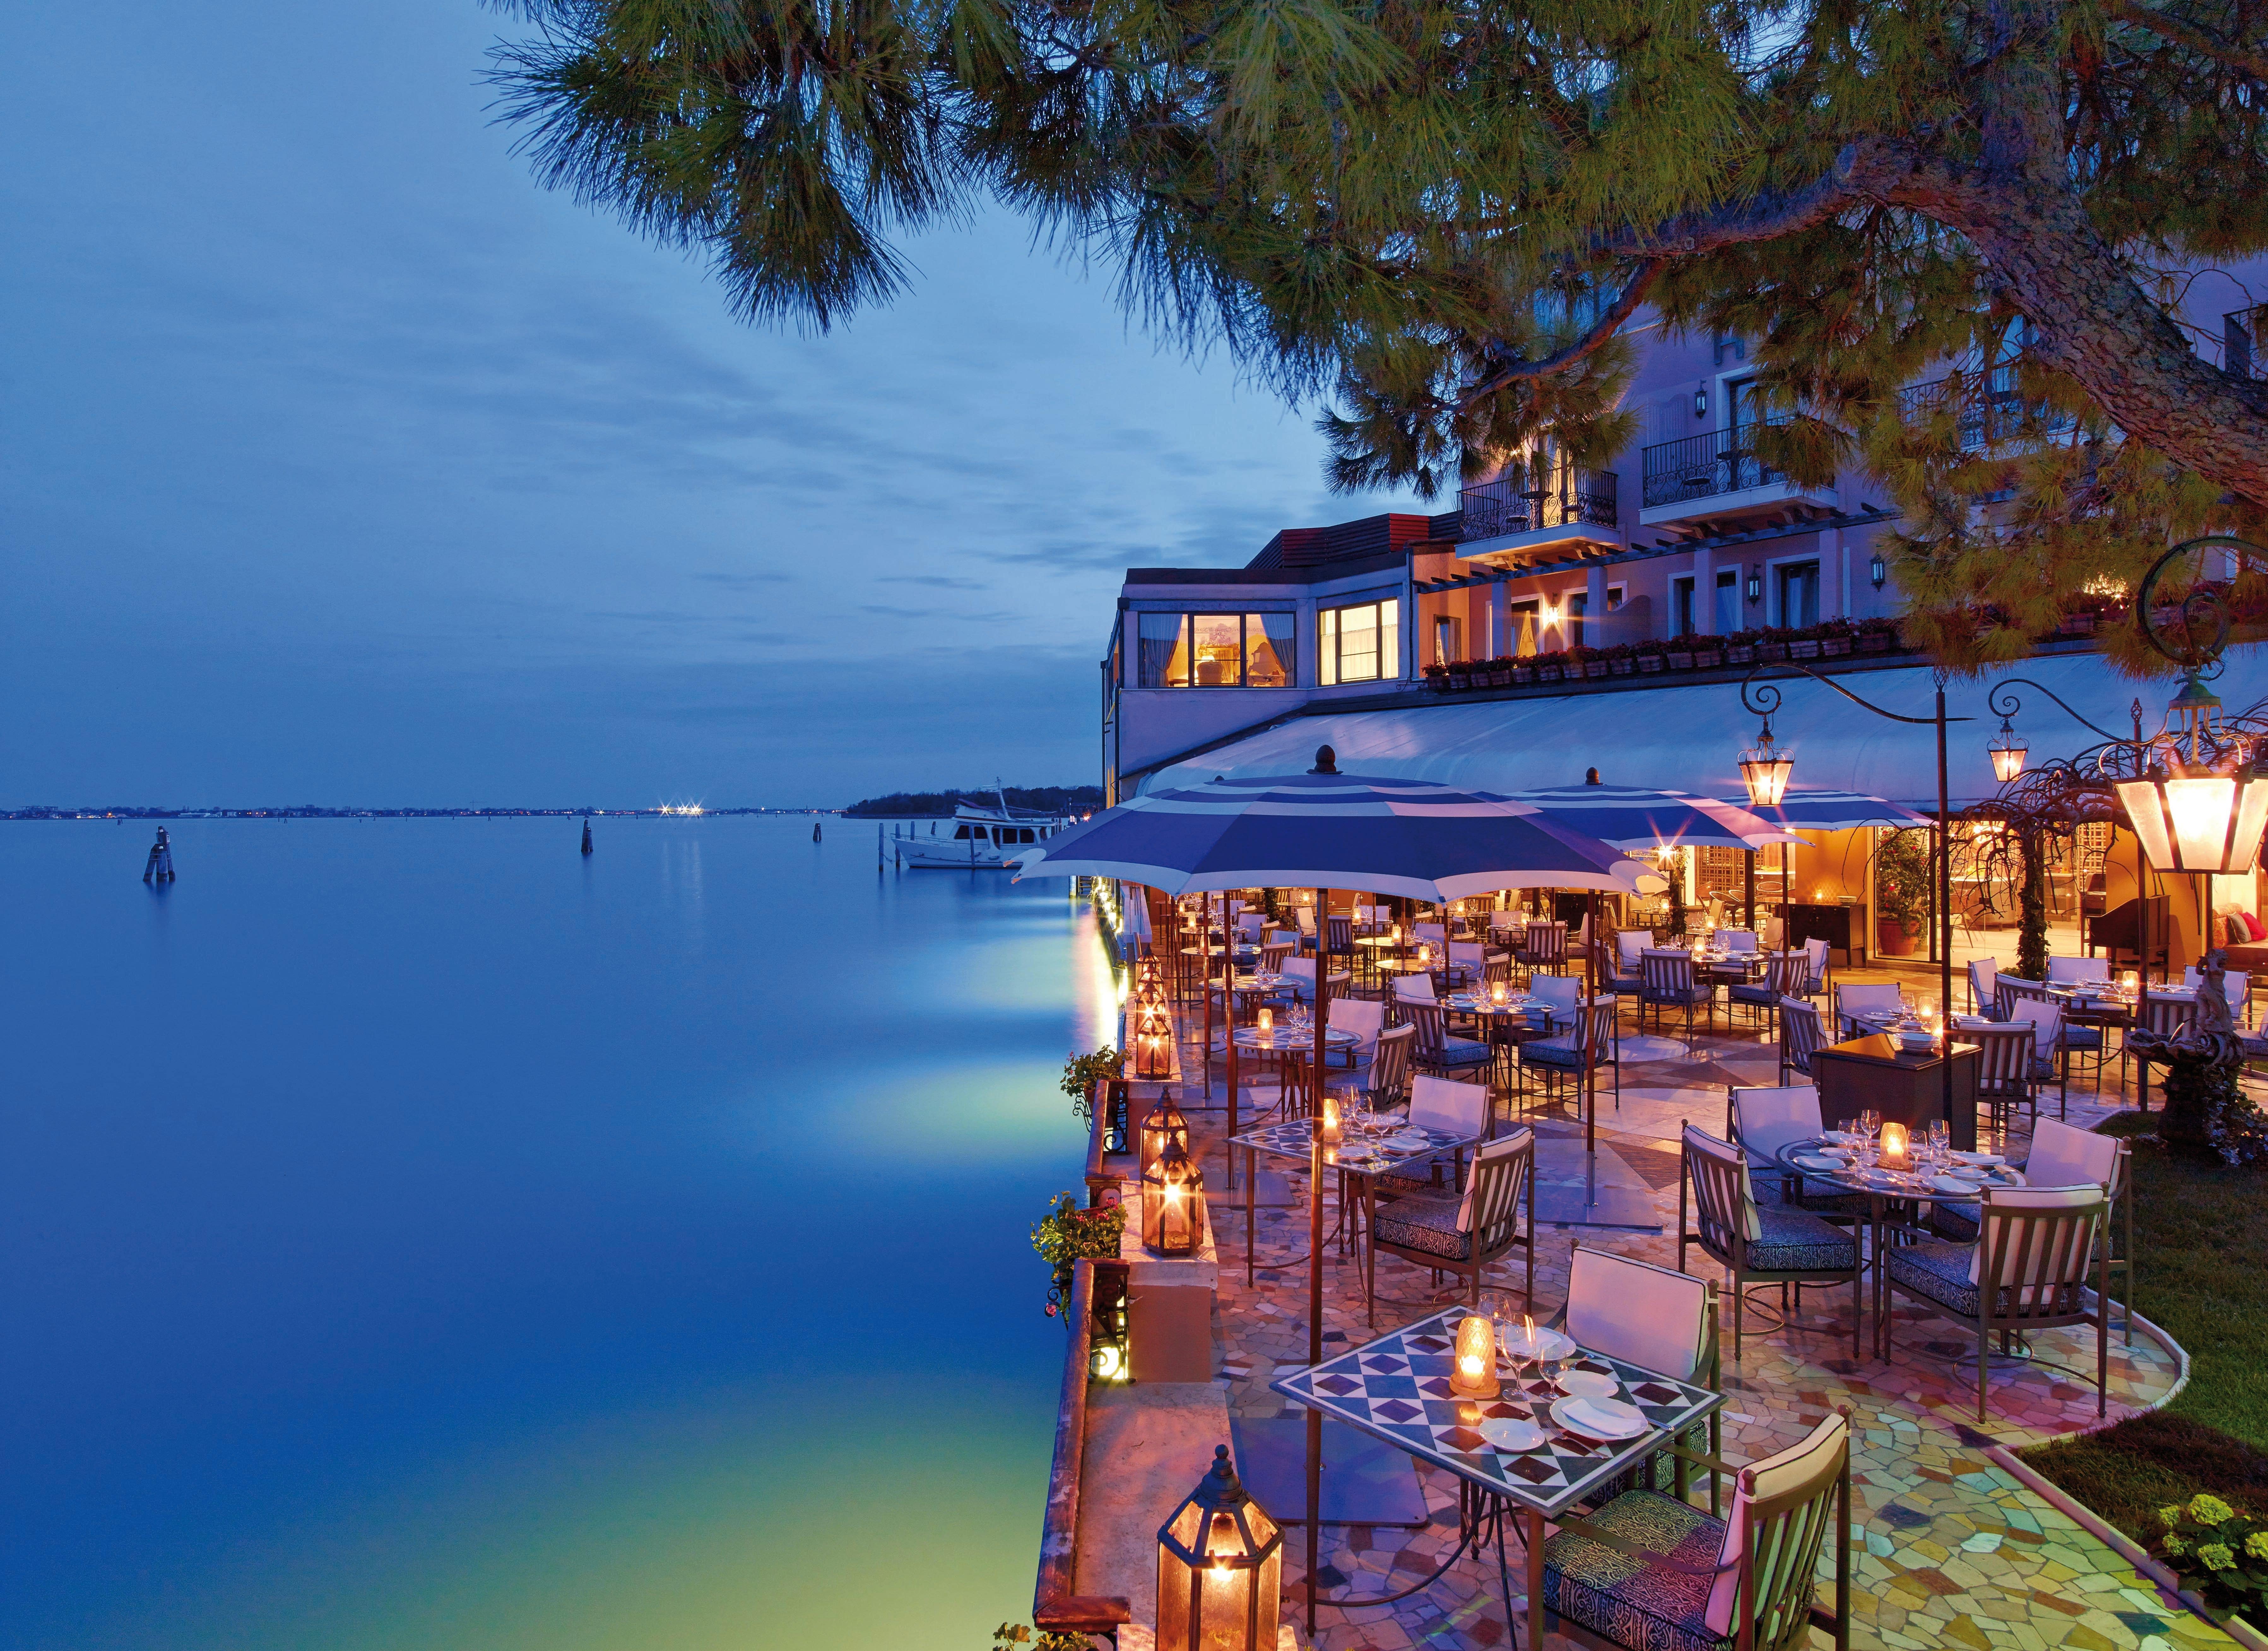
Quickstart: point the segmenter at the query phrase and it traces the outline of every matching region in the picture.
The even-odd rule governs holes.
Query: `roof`
[[[1388,513],[1325,527],[1280,529],[1247,565],[1249,570],[1274,569],[1300,570],[1405,551],[1410,545],[1436,540],[1454,542],[1462,520],[1461,510],[1440,516]]]

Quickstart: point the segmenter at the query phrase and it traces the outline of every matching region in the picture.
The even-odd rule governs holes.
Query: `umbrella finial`
[[[1602,784],[1599,770],[1595,766],[1587,769],[1586,785],[1597,785]]]
[[[1318,747],[1316,753],[1315,766],[1308,771],[1316,774],[1335,774],[1338,771],[1336,767],[1336,755],[1333,748],[1327,744]]]

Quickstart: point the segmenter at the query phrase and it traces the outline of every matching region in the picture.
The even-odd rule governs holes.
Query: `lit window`
[[[1150,688],[1214,687],[1286,688],[1293,685],[1294,616],[1289,613],[1143,613],[1138,614],[1138,686]]]
[[[1322,610],[1319,615],[1319,682],[1322,685],[1378,680],[1399,675],[1398,600],[1388,600]]]

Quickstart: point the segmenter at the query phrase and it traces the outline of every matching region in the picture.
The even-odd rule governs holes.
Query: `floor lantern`
[[[1168,1140],[1161,1154],[1143,1176],[1143,1242],[1148,1252],[1165,1259],[1195,1257],[1203,1241],[1205,1218],[1202,1172],[1177,1141]]]
[[[1241,1488],[1225,1445],[1218,1447],[1211,1470],[1159,1531],[1157,1651],[1276,1651],[1281,1578],[1281,1530]]]

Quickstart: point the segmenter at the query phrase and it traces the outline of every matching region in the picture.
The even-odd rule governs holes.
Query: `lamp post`
[[[1971,719],[1947,716],[1945,689],[1946,672],[1933,672],[1935,692],[1933,714],[1928,717],[1909,716],[1886,710],[1859,697],[1830,678],[1800,663],[1784,662],[1756,667],[1742,683],[1742,707],[1764,719],[1768,737],[1770,715],[1779,708],[1782,697],[1775,684],[1756,680],[1765,670],[1799,673],[1825,685],[1855,704],[1885,719],[1913,726],[1933,726],[1936,739],[1938,808],[1933,829],[1937,863],[1937,936],[1940,977],[1940,1015],[1949,1020],[1952,1011],[1949,804],[1947,757],[1948,723]],[[1940,1051],[1943,1111],[1951,1123],[1953,1087],[1950,1050]],[[1783,758],[1777,782],[1784,788],[1793,760]]]

